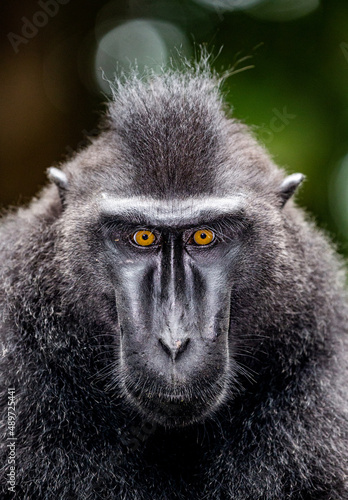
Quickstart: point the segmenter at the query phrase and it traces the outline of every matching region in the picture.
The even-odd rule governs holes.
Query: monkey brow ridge
[[[154,198],[142,197],[116,198],[103,192],[101,196],[97,201],[100,211],[104,216],[117,217],[129,220],[143,220],[155,225],[168,224],[173,225],[178,224],[182,225],[202,222],[238,213],[245,206],[244,197],[242,193],[232,195],[228,197],[194,197],[181,199],[165,200],[159,200]]]

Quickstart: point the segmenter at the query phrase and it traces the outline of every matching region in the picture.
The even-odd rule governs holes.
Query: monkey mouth
[[[169,395],[160,397],[157,395],[144,401],[144,399],[138,400],[142,412],[158,423],[168,427],[181,427],[202,420],[207,412],[207,406],[204,401],[197,399],[188,400],[178,396]]]
[[[124,387],[128,401],[150,420],[169,428],[176,427],[181,427],[202,421],[218,407],[224,399],[226,391],[226,383],[223,379],[216,381],[209,391],[203,390],[202,385],[195,387],[170,388],[166,387],[165,389],[160,386],[156,388],[152,385],[151,390],[139,389],[129,384]]]

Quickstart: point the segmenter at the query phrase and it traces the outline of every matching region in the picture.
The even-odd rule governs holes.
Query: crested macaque
[[[310,222],[291,197],[304,178],[301,174],[284,175],[243,124],[226,112],[219,89],[219,78],[203,65],[183,71],[170,70],[141,79],[135,75],[113,86],[113,95],[98,136],[61,166],[49,168],[50,183],[30,205],[3,216],[0,228],[1,371],[2,405],[1,498],[31,499],[210,500],[340,500],[348,498],[347,389],[347,343],[348,315],[344,265],[325,236]]]

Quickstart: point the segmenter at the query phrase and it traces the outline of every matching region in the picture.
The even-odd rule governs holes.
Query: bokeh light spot
[[[275,21],[286,21],[296,19],[304,16],[317,9],[320,4],[320,0],[236,0],[194,0],[198,3],[211,9],[226,11],[232,11],[243,10],[255,17],[266,20]]]
[[[169,62],[170,58],[175,55],[175,48],[180,49],[180,53],[189,55],[190,51],[190,46],[185,35],[178,27],[171,23],[157,20],[153,20],[135,19],[122,24],[108,31],[99,41],[95,58],[95,68],[97,81],[101,89],[106,93],[110,94],[109,86],[103,75],[109,80],[113,80],[115,74],[127,73],[136,65],[140,73],[144,72],[145,68],[150,68],[155,71],[159,71],[161,67]]]
[[[243,10],[264,2],[264,0],[196,0],[196,2],[212,9],[216,9],[228,11],[239,10]]]
[[[294,20],[305,16],[316,10],[320,4],[320,0],[267,0],[255,6],[248,10],[249,14],[260,19],[270,21],[278,21],[278,22]]]

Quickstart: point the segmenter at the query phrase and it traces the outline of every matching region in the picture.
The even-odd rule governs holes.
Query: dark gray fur
[[[204,68],[181,73],[171,71],[143,82],[135,76],[116,88],[100,137],[61,167],[66,177],[58,176],[58,187],[52,183],[30,205],[4,217],[0,229],[1,368],[2,402],[1,498],[31,499],[212,500],[340,500],[348,498],[347,385],[347,344],[348,314],[343,264],[321,232],[313,226],[291,200],[285,202],[296,186],[284,182],[285,176],[240,122],[225,116],[216,79]],[[97,207],[89,201],[102,192],[118,196],[149,196],[159,199],[213,196],[221,197],[243,192],[247,200],[246,214],[253,227],[253,239],[246,243],[245,255],[231,283],[231,389],[223,404],[208,419],[180,428],[166,428],[144,419],[119,390],[116,355],[119,336],[116,311],[109,293],[108,277],[98,244],[91,245],[89,236]],[[7,387],[16,388],[16,495],[7,491]]]

